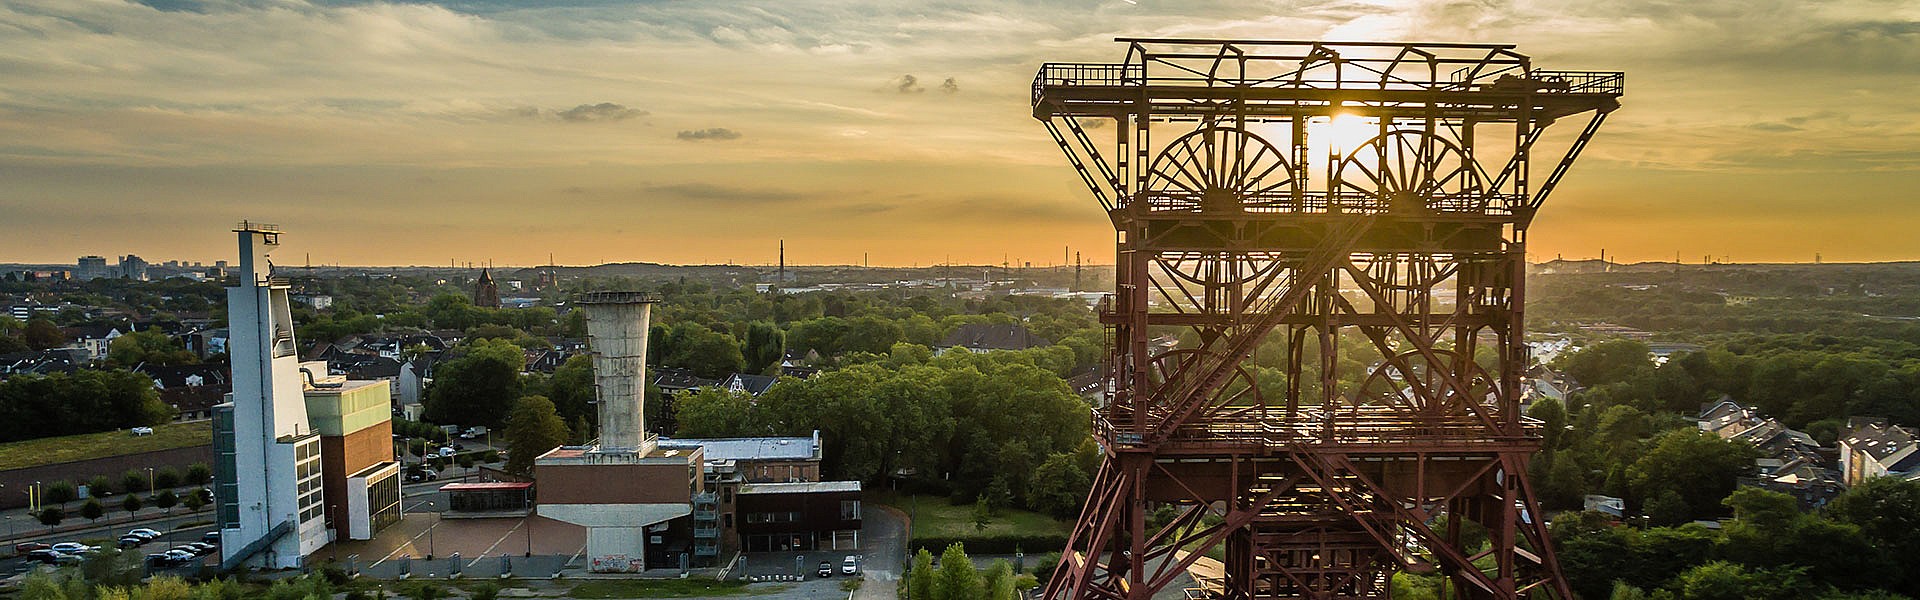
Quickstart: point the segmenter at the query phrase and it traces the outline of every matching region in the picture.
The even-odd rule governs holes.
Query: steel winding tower
[[[1508,45],[1124,39],[1128,57],[1118,64],[1046,63],[1033,82],[1032,107],[1111,218],[1117,234],[1117,290],[1100,312],[1110,338],[1109,395],[1092,416],[1105,458],[1045,598],[1145,600],[1214,548],[1224,552],[1224,573],[1201,584],[1212,598],[1385,598],[1396,570],[1445,574],[1450,598],[1569,598],[1526,476],[1529,457],[1540,445],[1538,424],[1521,414],[1525,240],[1530,220],[1623,94],[1621,72],[1542,71]],[[1246,365],[1263,344],[1283,362],[1284,381],[1257,380]],[[1548,124],[1584,114],[1585,126],[1572,140],[1543,141]],[[1155,353],[1154,337],[1184,332],[1190,347]],[[1534,154],[1557,160],[1544,178],[1533,177]],[[1369,350],[1341,355],[1342,336]],[[1104,149],[1092,135],[1113,136]]]

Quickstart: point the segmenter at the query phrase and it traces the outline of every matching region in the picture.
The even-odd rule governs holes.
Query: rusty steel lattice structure
[[[1032,108],[1109,214],[1117,234],[1117,290],[1100,311],[1110,336],[1109,393],[1093,412],[1095,435],[1106,450],[1093,487],[1044,597],[1051,599],[1146,599],[1210,552],[1225,554],[1218,577],[1205,577],[1189,596],[1225,598],[1384,598],[1397,570],[1444,574],[1449,598],[1569,598],[1526,476],[1529,457],[1539,446],[1538,424],[1521,414],[1525,237],[1532,217],[1619,100],[1623,74],[1542,70],[1509,45],[1361,43],[1122,38],[1128,57],[1115,64],[1046,63],[1032,84]],[[1282,351],[1285,380],[1265,395],[1247,363],[1271,334]],[[1357,335],[1371,350],[1364,373],[1343,373],[1338,338]],[[1577,137],[1543,135],[1550,123],[1585,116]],[[1191,347],[1170,350],[1154,338],[1183,330]],[[1557,161],[1543,179],[1532,170],[1536,154]]]

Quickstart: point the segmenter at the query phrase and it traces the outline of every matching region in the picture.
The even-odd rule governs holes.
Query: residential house
[[[1920,448],[1920,436],[1915,430],[1895,425],[1869,425],[1850,432],[1840,440],[1841,457],[1845,483],[1850,486],[1859,484],[1870,478],[1888,476],[1911,480],[1920,480],[1920,454],[1915,451]]]
[[[936,346],[936,352],[944,352],[957,349],[978,353],[1000,350],[1021,350],[1052,345],[1051,341],[1034,334],[1022,325],[1011,324],[970,323],[958,327]]]

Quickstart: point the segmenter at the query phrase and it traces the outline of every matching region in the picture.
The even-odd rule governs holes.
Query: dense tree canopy
[[[509,447],[509,458],[505,467],[507,471],[519,474],[529,474],[535,458],[565,443],[571,435],[569,429],[556,412],[554,405],[549,399],[541,396],[527,396],[518,399],[507,422],[505,437]]]
[[[172,409],[160,400],[151,380],[147,376],[123,370],[84,370],[43,376],[33,375],[15,376],[0,382],[0,441],[8,441],[103,431],[165,423],[171,418]]]
[[[499,427],[522,390],[521,373],[526,359],[520,347],[506,341],[494,340],[479,340],[462,346],[464,354],[439,364],[425,402],[426,418],[437,423]]]

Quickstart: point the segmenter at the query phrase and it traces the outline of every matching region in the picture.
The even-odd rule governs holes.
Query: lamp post
[[[433,545],[434,529],[438,523],[437,513],[434,517],[434,523],[430,525],[427,531],[429,540],[426,560],[432,560],[433,554]],[[434,501],[429,501],[425,502],[429,513],[433,513],[433,509],[435,505]]]
[[[150,495],[156,492],[154,478],[154,467],[146,467],[146,470],[149,476],[149,491]]]

